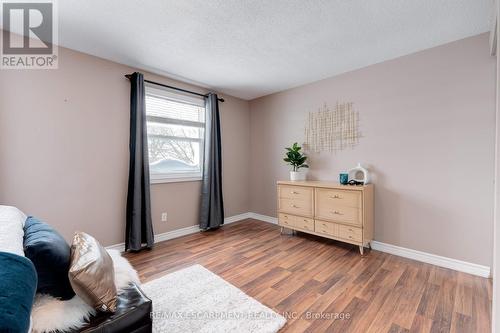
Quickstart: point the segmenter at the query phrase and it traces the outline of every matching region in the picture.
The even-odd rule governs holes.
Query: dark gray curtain
[[[219,227],[223,224],[224,220],[223,195],[222,190],[222,165],[221,144],[220,121],[218,102],[218,98],[216,94],[210,92],[206,100],[206,119],[205,138],[204,163],[201,198],[200,221],[200,228],[203,230],[214,229]]]
[[[138,251],[145,247],[150,249],[153,245],[154,241],[150,204],[150,189],[149,168],[145,105],[145,95],[144,78],[142,74],[137,72],[130,75],[131,88],[130,111],[130,143],[129,147],[130,155],[129,174],[127,204],[126,213],[126,229],[125,250]]]

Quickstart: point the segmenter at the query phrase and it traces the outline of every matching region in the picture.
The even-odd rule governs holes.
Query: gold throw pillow
[[[97,310],[109,312],[115,312],[116,308],[116,304],[117,292],[114,280],[115,277],[112,259],[105,249],[101,246],[95,238],[83,232],[75,233],[71,247],[71,257],[69,273],[69,279],[74,292],[88,304]]]

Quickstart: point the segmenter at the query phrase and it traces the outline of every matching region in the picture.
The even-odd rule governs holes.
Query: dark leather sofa
[[[151,317],[152,305],[151,301],[136,284],[132,284],[117,296],[117,308],[115,313],[99,313],[94,317],[92,317],[89,323],[77,332],[90,333],[141,333],[152,332],[152,321]]]

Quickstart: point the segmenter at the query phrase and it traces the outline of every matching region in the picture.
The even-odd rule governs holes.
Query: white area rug
[[[141,285],[144,291],[153,302],[153,331],[157,333],[163,332],[176,333],[200,332],[205,333],[213,332],[220,333],[228,332],[241,333],[273,333],[278,331],[286,322],[285,318],[247,295],[215,274],[200,265],[194,265]]]

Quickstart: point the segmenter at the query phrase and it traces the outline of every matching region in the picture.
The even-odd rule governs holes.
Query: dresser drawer
[[[358,208],[362,208],[362,199],[360,191],[346,190],[339,190],[316,188],[316,200],[317,204],[335,206],[349,207]]]
[[[316,212],[315,217],[319,219],[336,222],[341,222],[356,225],[362,225],[362,210],[358,208],[342,206],[338,206],[322,202],[316,202]]]
[[[358,242],[362,242],[362,229],[360,228],[353,227],[341,225],[338,225],[339,234],[338,236],[344,239]]]
[[[278,194],[279,198],[295,199],[307,201],[312,201],[313,199],[313,188],[307,187],[296,186],[292,186],[280,185],[278,189]]]
[[[313,219],[299,217],[295,217],[294,226],[297,228],[302,229],[308,231],[314,231],[314,227],[315,227]]]
[[[321,233],[333,236],[338,236],[338,227],[336,224],[329,222],[316,220],[315,223],[315,232]]]
[[[297,186],[280,185],[278,188],[278,196],[281,198],[293,199],[306,200],[312,201],[313,197],[314,190],[311,187]]]
[[[312,200],[304,200],[285,198],[279,198],[279,211],[285,213],[289,213],[291,214],[312,217],[313,213],[312,204]]]
[[[286,227],[293,227],[294,225],[295,217],[291,216],[287,214],[279,214],[278,223],[280,225]]]

